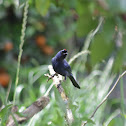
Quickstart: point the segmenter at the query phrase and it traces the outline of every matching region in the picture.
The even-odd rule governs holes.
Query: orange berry
[[[45,36],[41,36],[43,35],[39,36],[41,35],[37,36],[36,39],[36,44],[39,46],[44,46],[46,44],[46,40]]]
[[[7,87],[10,81],[10,77],[9,74],[5,73],[0,73],[0,85],[4,86],[2,87]]]
[[[13,43],[11,42],[6,42],[4,46],[4,50],[7,52],[13,49]]]
[[[42,48],[41,47],[42,52],[46,54],[47,55],[52,55],[54,53],[54,49],[50,46],[46,45]]]

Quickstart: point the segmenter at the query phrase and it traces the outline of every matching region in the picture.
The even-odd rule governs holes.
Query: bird
[[[80,89],[80,87],[76,80],[74,78],[72,73],[71,68],[67,61],[65,59],[68,53],[66,49],[62,49],[64,50],[60,50],[52,59],[52,64],[53,68],[56,73],[61,75],[65,77],[65,81],[67,76],[71,81],[72,83],[75,87]]]

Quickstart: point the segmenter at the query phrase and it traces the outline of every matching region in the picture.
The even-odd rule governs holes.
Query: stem
[[[124,107],[124,89],[123,82],[123,78],[121,78],[120,81],[120,87],[121,99],[121,109],[123,116],[125,112]],[[125,119],[122,115],[123,122],[123,126],[125,122]],[[122,70],[121,69],[121,71],[122,71]]]
[[[22,47],[23,48],[25,33],[27,20],[28,6],[29,6],[28,1],[26,1],[24,9],[24,14],[22,27],[20,40],[21,42],[19,48],[18,62],[17,67],[16,77],[15,84],[15,89],[13,99],[13,105],[15,105],[16,93],[16,89],[18,84],[19,78],[20,65],[22,53],[23,51]]]
[[[119,76],[117,80],[112,88],[104,98],[100,104],[98,105],[96,109],[93,113],[90,118],[94,117],[95,114],[99,107],[106,101],[108,97],[112,92],[115,88],[119,81],[126,73],[126,71],[125,71],[120,75]]]
[[[94,117],[94,116],[97,111],[101,106],[107,99],[108,97],[113,91],[120,80],[126,73],[126,71],[125,71],[120,75],[119,76],[114,85],[108,93],[101,102],[96,108],[90,117],[90,119]],[[84,126],[87,124],[87,121],[86,121],[81,125]]]

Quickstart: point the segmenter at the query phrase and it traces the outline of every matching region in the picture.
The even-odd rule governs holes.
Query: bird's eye
[[[65,49],[62,50],[63,53],[67,53],[67,50]]]

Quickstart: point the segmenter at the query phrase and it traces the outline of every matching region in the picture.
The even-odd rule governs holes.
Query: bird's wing
[[[65,70],[67,70],[70,74],[71,72],[71,68],[69,64],[68,64],[66,60],[64,60],[64,64]]]

